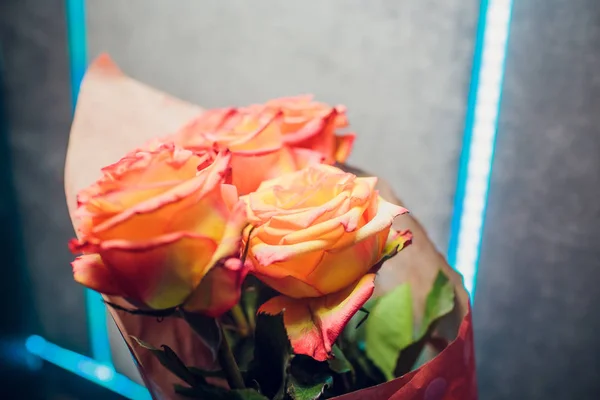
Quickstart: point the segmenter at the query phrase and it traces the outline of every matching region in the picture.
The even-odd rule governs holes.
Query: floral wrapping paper
[[[70,135],[65,171],[65,190],[71,215],[76,207],[76,193],[97,179],[99,170],[105,165],[113,163],[128,151],[150,140],[176,131],[202,112],[202,108],[170,96],[124,75],[108,56],[102,55],[91,65],[82,83]],[[448,340],[449,344],[441,353],[418,369],[392,381],[335,398],[342,400],[365,399],[422,400],[472,400],[477,399],[472,323],[468,296],[462,284],[462,277],[451,268],[435,247],[418,221],[411,214],[397,217],[394,227],[399,230],[410,229],[414,236],[412,245],[385,264],[379,273],[377,292],[385,292],[401,282],[409,282],[413,290],[415,315],[422,313],[427,292],[439,270],[443,271],[456,285],[456,303],[454,311],[442,319],[435,334]],[[134,345],[129,336],[134,336],[154,345],[166,344],[174,350],[187,365],[207,369],[213,368],[216,362],[214,354],[191,330],[183,320],[172,318],[161,320],[145,316],[132,315],[112,309],[108,309],[138,365],[141,376],[155,399],[176,399],[171,386],[179,381],[157,361],[150,352]],[[387,183],[380,179],[378,186],[381,195],[388,201],[402,205]],[[360,170],[347,166],[341,167],[357,175],[368,175]],[[127,307],[127,302],[119,298],[106,298],[111,302]]]

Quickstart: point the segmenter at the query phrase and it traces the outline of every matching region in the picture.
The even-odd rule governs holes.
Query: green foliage
[[[400,351],[410,345],[413,341],[413,325],[412,296],[408,283],[399,286],[379,299],[371,311],[368,319],[365,324],[365,336],[366,354],[389,380],[394,379],[394,372]]]
[[[287,370],[292,356],[292,350],[283,322],[283,317],[281,314],[276,316],[271,316],[264,314],[259,314],[256,319],[256,324],[254,348],[254,356],[249,368],[248,379],[257,382],[261,390],[269,399],[280,400],[284,398],[286,389]]]
[[[258,282],[250,286],[246,287],[242,293],[241,300],[241,305],[248,320],[251,327],[254,327],[256,322],[255,320],[257,312],[259,305],[259,287],[260,283]],[[249,277],[246,281],[250,281],[253,277]]]
[[[454,304],[454,286],[440,270],[426,299],[426,303],[423,317],[420,326],[416,329],[414,342],[402,351],[398,360],[395,372],[395,376],[400,376],[410,371],[416,365],[426,343],[435,327],[437,320],[452,311]]]
[[[203,379],[197,375],[191,372],[179,358],[172,349],[165,345],[161,345],[161,349],[152,346],[133,336],[130,337],[140,346],[152,352],[152,353],[159,361],[159,362],[180,379],[192,386],[202,383]]]
[[[348,341],[359,344],[364,343],[365,339],[365,326],[366,322],[370,316],[370,312],[374,307],[378,300],[379,299],[373,297],[367,301],[363,307],[353,316],[347,325],[344,331],[344,336]]]
[[[331,370],[337,374],[354,373],[354,369],[352,365],[338,345],[334,345],[332,351],[333,355],[332,359],[328,360],[328,365]]]
[[[188,370],[197,377],[199,382],[205,382],[205,378],[219,378],[225,380],[225,375],[224,371],[220,370],[209,371],[194,367],[187,367]]]
[[[287,385],[287,392],[290,397],[295,400],[316,400],[322,397],[326,389],[332,386],[333,380],[331,376],[321,375],[309,382],[302,382],[292,375],[290,378]]]
[[[232,350],[239,367],[243,371],[247,371],[250,367],[254,356],[254,352],[255,344],[253,335],[247,337],[236,340]]]
[[[400,285],[394,290],[377,299],[370,311],[370,315],[365,324],[364,337],[367,357],[378,367],[388,380],[408,372],[421,354],[427,339],[438,319],[449,313],[454,308],[454,286],[440,270],[426,299],[426,303],[422,321],[419,326],[415,326],[413,315],[413,305],[412,296],[408,284]],[[354,336],[360,337],[359,333]]]
[[[425,310],[422,322],[416,339],[419,339],[425,335],[432,324],[441,317],[449,313],[454,307],[454,298],[455,296],[453,283],[449,281],[445,274],[441,271],[439,271],[432,288],[427,297]]]
[[[271,316],[259,313],[256,320],[256,327],[254,339],[254,356],[246,379],[247,383],[254,382],[262,394],[273,400],[315,400],[323,397],[326,390],[333,387],[333,374],[346,374],[352,371],[352,367],[340,349],[334,348],[335,358],[328,362],[319,362],[307,356],[293,354],[283,323],[283,315]]]
[[[286,386],[288,395],[291,400],[314,400],[323,398],[325,391],[333,386],[333,378],[329,363],[317,361],[308,356],[302,355],[295,355],[291,361],[288,373],[288,378]]]

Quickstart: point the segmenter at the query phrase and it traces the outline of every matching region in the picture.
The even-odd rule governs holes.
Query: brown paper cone
[[[125,76],[107,56],[103,54],[90,67],[82,84],[69,142],[65,172],[65,188],[70,212],[74,212],[76,193],[98,179],[101,168],[118,160],[129,151],[151,139],[172,133],[202,111],[200,107],[176,99]],[[448,265],[444,258],[437,250],[418,221],[410,215],[398,217],[394,226],[398,229],[410,229],[414,235],[413,244],[385,264],[377,278],[378,291],[384,292],[403,282],[410,282],[414,298],[415,315],[422,315],[427,294],[440,269],[456,284],[456,306],[453,312],[442,320],[438,328],[440,334],[453,341],[443,352],[421,368],[391,382],[340,397],[345,400],[362,399],[392,399],[396,400],[419,399],[434,400],[445,399],[476,400],[472,330],[470,320],[468,295],[464,289],[461,276]],[[110,312],[136,360],[141,374],[155,399],[173,399],[172,384],[181,382],[154,359],[149,352],[132,343],[130,336],[136,336],[153,345],[165,344],[172,348],[187,365],[208,369],[215,366],[210,351],[191,331],[183,321],[170,317],[159,323],[155,318],[132,315],[110,309]],[[379,181],[380,194],[391,202],[400,203],[387,183]],[[345,165],[344,168],[358,175],[368,175],[361,171]],[[125,300],[110,298],[111,302],[123,304]]]
[[[172,97],[134,80],[123,74],[107,55],[102,55],[90,65],[81,85],[68,145],[65,169],[65,187],[67,202],[71,216],[76,207],[76,194],[82,189],[92,184],[100,177],[100,169],[117,161],[129,151],[143,144],[150,139],[174,132],[202,112],[201,108]],[[210,363],[210,352],[182,320],[169,318],[160,323],[154,318],[132,315],[109,308],[110,313],[138,364],[140,374],[155,399],[173,398],[172,394],[173,383],[182,383],[159,363],[152,354],[132,342],[130,336],[134,336],[154,345],[166,344],[176,351],[187,365],[208,368]],[[121,298],[106,298],[111,302],[132,308]],[[198,360],[207,360],[200,364]]]

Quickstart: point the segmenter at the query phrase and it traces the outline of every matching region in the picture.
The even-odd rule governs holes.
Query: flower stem
[[[248,324],[251,331],[254,331],[256,328],[256,322],[255,315],[256,311],[249,307],[246,308],[246,313],[248,320]]]
[[[239,335],[243,337],[247,337],[250,329],[244,312],[242,308],[238,303],[231,309],[231,313],[237,327]]]
[[[218,361],[226,377],[228,383],[231,389],[244,389],[245,387],[244,381],[236,361],[234,357],[228,342],[227,337],[219,322],[219,329],[221,329],[222,338],[217,351],[217,355]]]

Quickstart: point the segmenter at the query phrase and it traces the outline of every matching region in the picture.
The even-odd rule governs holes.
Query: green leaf
[[[335,373],[342,374],[352,372],[353,374],[353,369],[352,365],[346,357],[338,345],[334,345],[332,349],[333,358],[328,360],[328,364],[330,369]]]
[[[451,311],[454,306],[454,286],[442,271],[439,271],[435,281],[426,299],[425,309],[421,325],[415,331],[414,343],[402,350],[398,359],[395,371],[395,376],[401,376],[413,369],[422,353],[428,338],[431,334],[435,327],[437,320]]]
[[[137,344],[151,352],[159,361],[159,362],[180,379],[192,386],[199,384],[203,382],[203,378],[196,375],[190,371],[171,348],[165,345],[161,345],[162,349],[159,349],[133,336],[131,337]]]
[[[394,371],[394,376],[398,377],[410,372],[416,363],[419,357],[423,353],[423,349],[426,343],[426,338],[422,338],[420,341],[414,342],[405,348],[401,351],[397,361],[396,367]]]
[[[195,376],[196,376],[200,378],[220,378],[225,379],[226,377],[224,371],[220,370],[209,371],[194,367],[187,367],[190,372],[191,373]]]
[[[325,391],[333,386],[333,380],[331,371],[327,362],[316,361],[311,357],[304,355],[295,355],[290,364],[286,388],[289,396],[292,400],[315,400],[321,398]]]
[[[333,380],[331,376],[321,375],[316,377],[310,382],[303,382],[292,376],[289,379],[287,387],[287,392],[293,400],[315,400],[320,399],[326,389],[332,386]]]
[[[366,355],[364,351],[359,348],[356,343],[348,342],[344,342],[343,350],[345,355],[352,364],[354,368],[354,373],[355,387],[362,388],[375,385],[385,381],[385,378],[382,373]]]
[[[426,301],[425,311],[421,325],[415,340],[419,340],[425,335],[432,324],[441,317],[449,313],[454,307],[454,297],[455,299],[454,285],[440,269],[431,290],[428,294]]]
[[[247,371],[253,359],[254,355],[254,339],[252,336],[248,336],[237,341],[237,342],[233,347],[233,352],[236,360],[240,369],[240,370]]]
[[[256,320],[254,356],[249,368],[248,379],[257,381],[263,394],[272,399],[277,400],[283,399],[285,395],[286,381],[286,373],[292,354],[292,350],[283,322],[283,315],[272,316],[264,314],[259,314]]]
[[[394,378],[394,373],[399,353],[413,342],[414,328],[411,290],[409,284],[402,284],[386,294],[380,297],[371,311],[370,315],[365,324],[365,336],[366,354],[381,371],[389,381]]]
[[[379,298],[371,310],[369,318],[365,324],[365,332],[366,354],[389,380],[408,372],[414,365],[424,347],[426,338],[433,328],[437,320],[451,311],[454,306],[454,286],[442,271],[439,271],[431,289],[427,296],[423,317],[420,326],[415,326],[413,321],[412,298],[408,284],[401,285],[391,292]]]
[[[202,385],[191,388],[179,385],[175,385],[175,392],[185,397],[195,399],[228,400],[270,400],[253,389],[233,390],[229,390],[219,387],[208,385]]]
[[[365,328],[366,322],[370,316],[370,312],[374,307],[378,300],[379,299],[373,297],[366,302],[363,306],[351,319],[344,330],[344,337],[351,342],[353,342],[359,345],[364,342],[365,338]]]
[[[327,361],[318,361],[309,356],[303,355],[295,355],[291,360],[287,374],[288,377],[286,387],[287,394],[291,399],[308,400],[318,399],[329,388],[333,388],[334,380],[333,382],[332,371]]]

